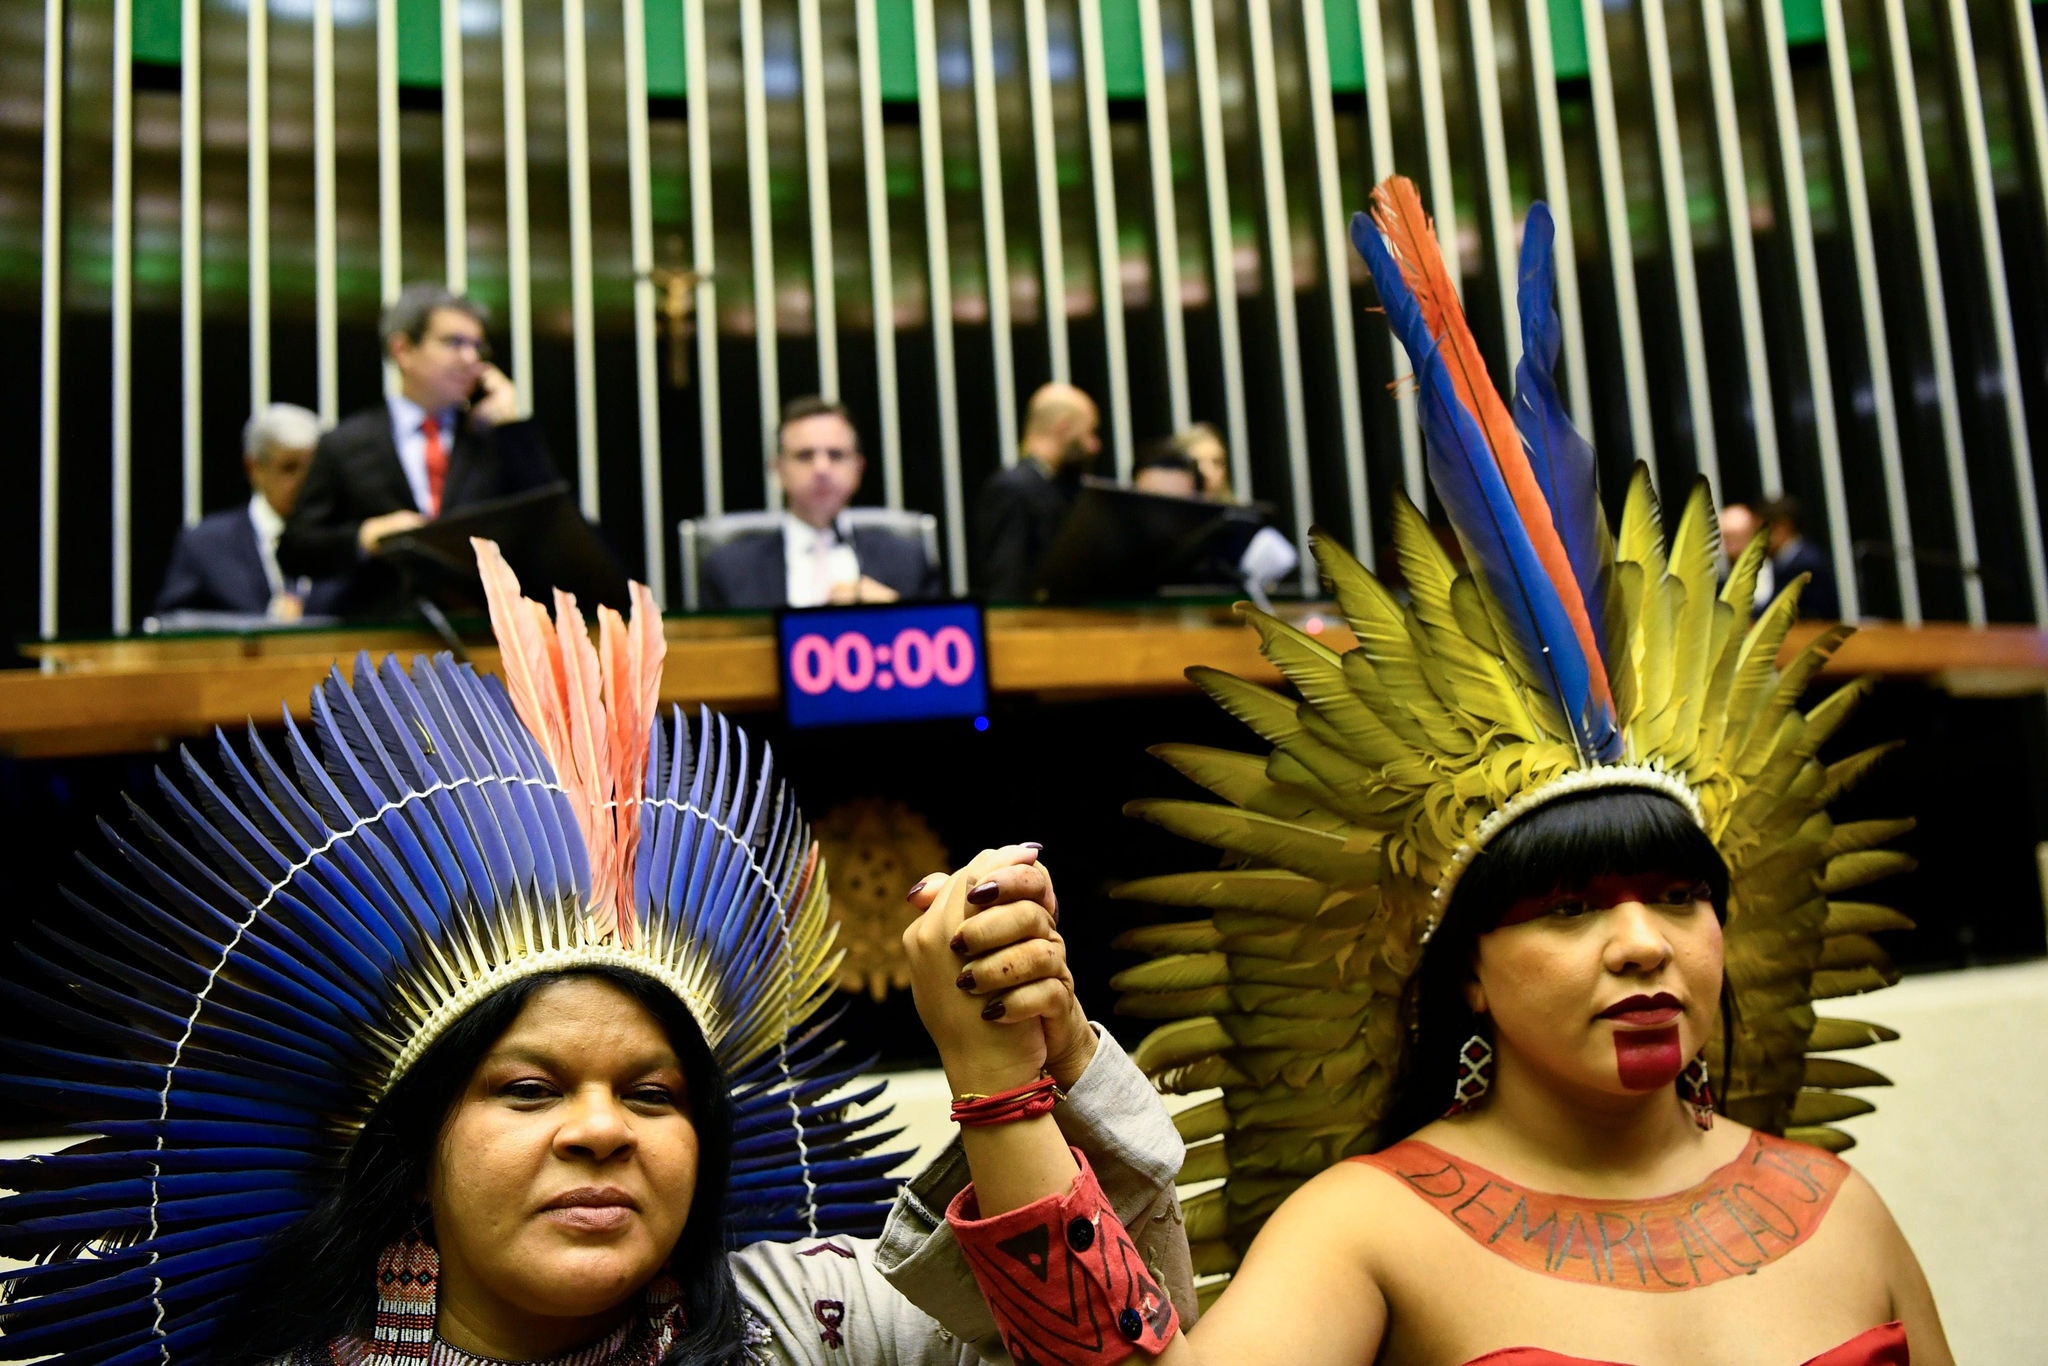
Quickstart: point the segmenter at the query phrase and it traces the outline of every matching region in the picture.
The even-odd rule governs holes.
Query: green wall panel
[[[134,30],[131,52],[134,61],[175,66],[181,61],[181,8],[179,0],[136,0],[133,11]]]
[[[879,78],[882,100],[892,102],[915,102],[917,98],[917,79],[914,0],[872,0],[876,4]]]
[[[1106,95],[1111,99],[1143,99],[1145,92],[1141,29],[1138,0],[1101,0]]]
[[[1362,93],[1364,86],[1364,67],[1360,24],[1356,5],[1348,0],[1328,0],[1324,9],[1331,84],[1334,92],[1345,94]]]
[[[396,0],[398,81],[405,86],[438,88],[441,82],[442,53],[441,48],[440,7],[436,0]]]
[[[680,98],[686,94],[686,57],[682,8],[676,0],[642,0],[645,23],[649,95],[658,98]]]

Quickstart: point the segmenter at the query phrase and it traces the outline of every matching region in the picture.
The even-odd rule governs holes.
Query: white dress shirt
[[[860,576],[859,562],[851,542],[850,531],[843,516],[834,527],[818,529],[787,513],[783,519],[783,537],[786,572],[786,602],[793,607],[817,606],[827,603],[834,584],[857,582]]]
[[[285,519],[278,514],[262,493],[258,492],[251,495],[248,511],[270,593],[274,597],[287,588],[276,557],[276,547],[285,525]]]
[[[422,425],[427,415],[426,410],[402,395],[392,395],[387,399],[392,421],[394,442],[417,510],[426,513],[434,507],[426,465],[426,440]],[[451,408],[439,414],[441,444],[452,466],[456,429],[456,410]]]

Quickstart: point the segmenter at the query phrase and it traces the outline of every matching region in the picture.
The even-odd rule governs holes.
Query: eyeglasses
[[[479,361],[488,361],[492,354],[488,341],[480,337],[441,334],[426,339],[447,349],[460,352],[472,352]]]

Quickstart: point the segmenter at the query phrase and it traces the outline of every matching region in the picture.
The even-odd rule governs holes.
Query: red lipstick
[[[1676,1026],[1659,1028],[1619,1030],[1614,1039],[1620,1081],[1624,1087],[1634,1091],[1651,1091],[1673,1084],[1684,1066]]]

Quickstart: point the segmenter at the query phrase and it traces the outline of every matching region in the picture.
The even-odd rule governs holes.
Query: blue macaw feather
[[[1603,655],[1608,648],[1604,624],[1609,568],[1604,548],[1606,522],[1598,491],[1597,461],[1592,447],[1572,422],[1555,383],[1554,371],[1563,336],[1555,306],[1554,222],[1546,204],[1533,203],[1525,219],[1519,269],[1518,302],[1524,354],[1516,369],[1513,419],[1527,449],[1531,465],[1552,512],[1553,522],[1582,593],[1586,612]]]
[[[1593,715],[1592,680],[1582,646],[1555,586],[1544,569],[1497,462],[1478,423],[1459,398],[1419,304],[1370,216],[1360,213],[1352,218],[1351,239],[1369,266],[1387,316],[1414,369],[1431,482],[1499,616],[1502,632],[1534,676],[1542,680],[1567,719]],[[1577,734],[1581,753],[1590,758],[1607,742],[1600,736]]]

